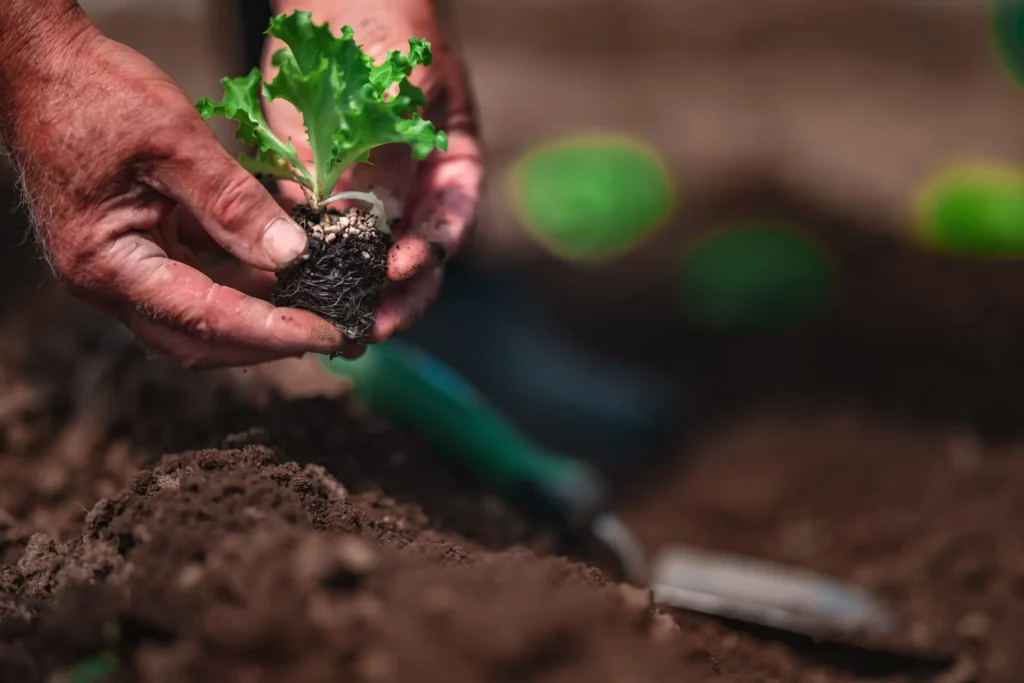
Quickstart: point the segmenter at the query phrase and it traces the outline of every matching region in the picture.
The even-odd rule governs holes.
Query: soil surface
[[[377,229],[377,219],[370,211],[353,207],[343,213],[335,211],[316,211],[300,204],[291,213],[309,236],[309,254],[307,260],[280,276],[274,292],[275,303],[280,306],[303,309],[315,313],[336,326],[348,340],[363,342],[372,330],[375,312],[386,279],[387,257],[391,242],[390,235]]]
[[[111,680],[183,681],[522,680],[673,680],[680,670],[679,653],[661,643],[674,630],[670,617],[653,612],[644,593],[609,584],[597,570],[556,557],[539,558],[547,539],[494,497],[474,487],[366,416],[358,417],[336,398],[274,399],[264,409],[241,400],[229,376],[192,376],[192,393],[206,392],[206,434],[195,432],[196,397],[178,393],[172,367],[122,348],[121,370],[92,376],[119,397],[120,420],[78,416],[93,400],[76,407],[51,386],[44,373],[13,374],[52,363],[55,377],[62,359],[25,348],[26,357],[13,362],[5,396],[18,396],[18,381],[44,396],[10,411],[0,490],[0,551],[0,681],[65,680],[107,656],[117,663]],[[80,329],[61,324],[62,337],[95,334],[91,317],[84,313]],[[162,433],[128,430],[131,421],[143,422],[158,415]],[[187,450],[157,458],[162,440]],[[93,425],[97,435],[88,442],[75,425]],[[88,364],[90,355],[79,351],[77,362]],[[20,318],[20,329],[41,332]],[[186,449],[201,442],[216,448]],[[12,441],[20,429],[31,436]]]
[[[683,183],[682,217],[619,264],[567,272],[526,244],[503,201],[486,203],[478,245],[502,264],[513,256],[550,269],[543,300],[577,316],[579,339],[675,376],[691,401],[680,421],[680,446],[657,462],[636,462],[628,452],[615,473],[619,510],[651,550],[674,542],[745,553],[829,572],[873,590],[903,619],[892,641],[841,647],[694,615],[653,611],[642,592],[621,589],[592,567],[557,556],[547,534],[410,440],[349,405],[337,387],[308,365],[290,363],[238,373],[186,373],[141,352],[95,317],[44,286],[33,251],[5,224],[0,238],[0,359],[0,683],[88,683],[90,667],[112,681],[154,683],[267,683],[337,681],[644,683],[1019,683],[1024,664],[1024,404],[1021,400],[1024,269],[1019,262],[983,263],[925,255],[869,235],[906,235],[906,205],[924,174],[950,153],[990,159],[1023,148],[1019,88],[997,63],[985,3],[752,3],[610,2],[509,3],[465,0],[454,7],[485,126],[493,177],[528,145],[579,127],[632,131],[658,145]],[[780,216],[828,239],[842,278],[833,318],[791,336],[745,342],[707,338],[680,327],[670,290],[672,268],[688,238],[719,224]],[[356,278],[358,309],[326,310],[322,292],[354,258],[335,242],[296,295],[355,337],[365,334],[381,283],[386,244],[369,251],[375,275]],[[162,16],[158,32],[138,42],[149,54],[157,37],[170,55],[189,54],[174,37],[218,24],[169,31]],[[171,72],[198,84],[194,63]],[[218,29],[218,50],[233,49]]]
[[[1024,661],[1019,645],[1024,634],[1024,441],[1021,437],[1020,358],[995,324],[977,345],[895,334],[857,305],[840,302],[844,315],[787,338],[742,343],[719,341],[670,355],[643,348],[642,358],[674,371],[697,397],[677,452],[655,463],[626,462],[617,507],[651,550],[673,542],[741,552],[829,572],[875,591],[903,621],[892,640],[845,647],[651,607],[644,592],[622,587],[585,563],[560,557],[549,535],[418,444],[350,405],[337,387],[303,363],[226,373],[185,373],[136,349],[124,336],[47,286],[0,315],[0,682],[99,680],[181,683],[319,681],[634,681],[856,683],[1017,683]],[[697,373],[672,360],[692,353],[703,360]],[[109,676],[86,677],[90,666]]]

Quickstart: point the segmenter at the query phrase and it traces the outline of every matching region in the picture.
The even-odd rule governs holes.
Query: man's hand
[[[41,241],[58,275],[71,291],[119,319],[147,346],[192,367],[247,365],[310,352],[338,351],[343,338],[330,324],[307,312],[276,308],[260,298],[273,290],[274,272],[299,261],[307,250],[306,236],[264,188],[231,158],[182,92],[167,75],[138,53],[101,35],[73,2],[11,0],[0,12],[0,125],[23,179],[24,187]],[[203,267],[202,255],[220,248],[240,259],[220,266]],[[20,21],[37,39],[13,48]],[[39,6],[64,6],[60,12],[37,11]]]
[[[476,212],[482,176],[482,162],[470,98],[459,61],[446,44],[430,0],[395,0],[385,3],[356,0],[276,0],[273,8],[276,13],[309,10],[317,23],[327,22],[338,33],[345,24],[353,27],[356,41],[379,63],[389,50],[407,50],[410,36],[430,40],[434,59],[431,67],[415,69],[410,80],[424,91],[429,105],[423,115],[448,134],[449,151],[435,152],[423,162],[412,161],[408,147],[400,144],[387,145],[370,152],[373,165],[359,164],[342,178],[338,188],[373,192],[384,201],[388,215],[403,217],[394,230],[396,241],[390,252],[388,274],[390,282],[378,311],[370,342],[380,342],[416,322],[440,290],[443,263],[461,246]],[[311,157],[301,116],[289,103],[277,99],[266,106],[266,119],[279,137],[292,140],[304,162]],[[262,67],[266,81],[273,77],[272,54],[284,46],[274,38],[265,45]],[[281,193],[299,202],[302,198],[301,190],[290,183],[281,183]]]

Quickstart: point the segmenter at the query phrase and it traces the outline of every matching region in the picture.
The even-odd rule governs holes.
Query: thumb
[[[240,166],[211,135],[210,145],[192,140],[190,157],[176,160],[158,170],[156,180],[166,194],[176,200],[194,216],[213,239],[234,256],[254,267],[269,271],[279,271],[295,264],[307,253],[307,236],[257,179]]]

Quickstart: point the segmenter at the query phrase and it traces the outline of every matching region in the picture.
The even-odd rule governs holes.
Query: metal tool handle
[[[380,416],[420,436],[441,456],[450,458],[468,469],[484,483],[511,499],[532,507],[535,512],[564,527],[578,529],[588,525],[604,503],[605,488],[601,478],[586,465],[543,449],[528,439],[461,375],[435,358],[399,340],[391,340],[367,348],[365,355],[355,360],[321,358],[330,372],[349,381],[355,399]]]

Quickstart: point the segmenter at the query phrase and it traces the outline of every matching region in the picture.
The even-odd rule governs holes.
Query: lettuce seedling
[[[352,28],[346,25],[337,37],[327,24],[315,25],[309,12],[299,11],[273,18],[266,33],[279,39],[286,45],[271,58],[279,71],[271,82],[264,82],[259,68],[244,77],[223,79],[225,94],[221,103],[204,98],[195,105],[206,121],[218,115],[238,122],[236,136],[255,149],[254,155],[240,157],[241,164],[254,175],[299,183],[308,201],[292,212],[310,236],[310,259],[280,278],[275,298],[279,304],[308,309],[334,322],[349,338],[360,339],[368,334],[384,277],[391,232],[382,201],[370,192],[333,192],[342,174],[356,163],[369,163],[370,150],[389,143],[409,144],[413,159],[423,159],[436,149],[447,150],[447,136],[419,114],[426,101],[423,92],[407,80],[414,68],[431,64],[431,45],[421,38],[410,38],[408,54],[392,50],[379,65],[357,45]],[[271,130],[261,110],[263,100],[289,101],[302,115],[311,151],[312,164],[302,163],[291,140],[283,140]],[[326,208],[341,199],[365,201],[372,207],[369,214],[351,209],[343,216]]]

